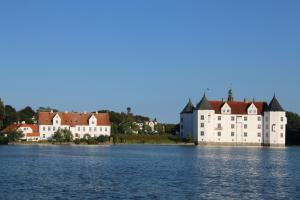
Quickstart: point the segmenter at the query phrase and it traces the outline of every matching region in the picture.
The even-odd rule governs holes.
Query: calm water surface
[[[296,147],[283,149],[255,148],[233,148],[227,147],[221,148],[201,147],[134,145],[123,146],[95,147],[36,146],[0,146],[0,199],[109,199],[247,199],[300,199],[300,148]]]

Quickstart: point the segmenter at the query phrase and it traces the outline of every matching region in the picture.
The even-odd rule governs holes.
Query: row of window
[[[81,130],[81,127],[78,127],[77,130],[80,131],[82,130],[83,131],[83,132],[87,130],[89,130],[89,132],[93,132],[91,131],[97,132],[98,130],[98,128],[96,127],[89,127],[89,129],[86,129],[86,127],[82,127],[82,128]],[[61,129],[59,128],[49,126],[48,129],[45,127],[43,127],[43,131],[47,131],[45,130],[52,131],[58,131],[56,130]],[[103,130],[103,129],[104,128],[100,127],[99,130],[101,133]],[[106,133],[108,131],[107,127],[105,127],[104,130]]]
[[[221,134],[223,133],[219,132],[217,133],[218,137],[221,137],[223,135]],[[201,131],[200,135],[202,136],[206,135],[204,133],[204,131]],[[248,133],[246,132],[244,132],[244,137],[248,137]],[[231,132],[231,136],[234,137],[235,136],[235,132]],[[261,137],[261,133],[257,133],[257,137]],[[282,134],[281,132],[280,137],[283,138],[284,136],[283,132]],[[267,131],[266,136],[267,137],[269,137],[269,133]]]
[[[202,121],[205,120],[205,116],[203,115],[202,114],[200,118]],[[218,116],[218,121],[221,121],[222,120],[222,116]],[[236,117],[232,116],[231,119],[231,121],[235,121]],[[248,117],[246,115],[244,118],[244,121],[248,121]],[[261,121],[261,116],[258,116],[257,119],[259,121]]]
[[[275,132],[275,128],[276,126],[277,125],[273,124],[272,127],[273,132]],[[219,123],[217,127],[218,129],[222,129],[222,125]],[[262,125],[259,124],[257,127],[257,129],[262,129]],[[244,129],[248,129],[248,125],[246,124],[244,124]],[[202,128],[204,128],[205,124],[203,123],[201,123],[200,126]],[[231,124],[231,128],[233,129],[235,128],[235,124]],[[285,129],[284,128],[284,125],[280,125],[281,130]],[[266,125],[266,129],[268,130],[269,129],[269,125]]]

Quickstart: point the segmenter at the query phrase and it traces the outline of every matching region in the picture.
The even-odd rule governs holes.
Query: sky
[[[125,112],[127,107],[131,107],[134,114],[145,115],[166,123],[178,123],[179,114],[190,97],[196,105],[207,89],[207,97],[212,100],[226,98],[228,89],[233,88],[235,100],[252,99],[269,102],[275,93],[281,104],[286,110],[300,113],[299,99],[300,55],[300,0],[254,0],[250,1],[230,0],[153,0],[149,1],[133,0],[53,0],[49,1],[31,0],[0,0],[0,80],[1,84],[0,95],[5,104],[12,105],[18,109],[30,106],[36,109],[41,106],[49,106],[65,111],[92,111],[106,109]]]

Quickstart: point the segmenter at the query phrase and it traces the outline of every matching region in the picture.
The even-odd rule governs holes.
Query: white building
[[[7,134],[14,132],[19,132],[23,133],[24,136],[20,139],[23,140],[27,141],[31,141],[35,142],[40,140],[40,135],[38,131],[38,126],[35,124],[25,124],[25,122],[21,123],[23,124],[13,124],[5,128],[2,132],[6,133]]]
[[[190,100],[180,115],[181,119],[180,128],[180,134],[182,138],[187,138],[189,135],[193,135],[193,139],[196,144],[238,145],[252,145],[275,146],[285,146],[286,140],[286,126],[287,122],[286,113],[281,106],[275,96],[275,94],[269,105],[265,102],[247,101],[234,101],[230,89],[228,100],[226,101],[208,101],[205,94],[195,108]]]
[[[159,125],[158,124],[156,117],[154,120],[146,121],[144,123],[145,126],[149,126],[151,128],[152,132],[155,131],[155,126]]]
[[[40,112],[38,117],[38,121],[39,129],[41,140],[46,140],[52,138],[55,132],[60,129],[67,129],[71,131],[75,139],[83,138],[87,136],[94,137],[98,137],[102,135],[105,136],[111,136],[111,129],[109,115],[108,113],[92,113],[60,112],[50,112]]]

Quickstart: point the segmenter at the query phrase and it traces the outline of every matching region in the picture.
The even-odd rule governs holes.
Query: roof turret
[[[269,105],[269,111],[278,112],[284,112],[284,110],[278,101],[274,93],[274,96]]]
[[[193,112],[195,108],[190,98],[189,101],[185,107],[182,111],[181,114],[186,113],[193,113]]]
[[[206,97],[205,92],[204,95],[201,100],[196,107],[196,110],[213,110],[207,98]]]

